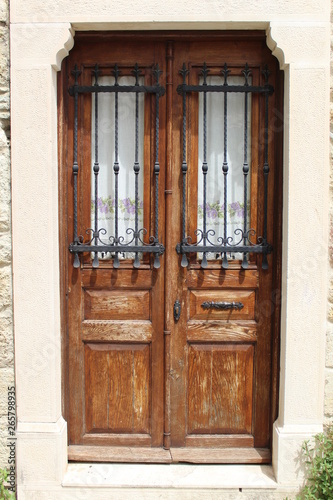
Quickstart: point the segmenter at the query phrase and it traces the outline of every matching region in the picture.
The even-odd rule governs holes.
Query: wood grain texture
[[[207,434],[226,433],[230,434],[241,433],[251,433],[252,417],[253,371],[253,361],[254,349],[252,345],[190,345],[188,359],[189,369],[188,402],[188,433],[202,433]]]
[[[255,303],[255,292],[250,290],[220,290],[191,290],[189,300],[190,308],[189,319],[199,319],[214,320],[223,319],[229,321],[243,319],[245,320],[254,319]],[[202,306],[206,301],[213,302],[241,302],[244,306],[240,309],[229,309],[225,310],[212,308],[206,309]]]
[[[87,342],[99,341],[106,342],[127,342],[148,343],[152,341],[153,329],[152,323],[149,321],[122,321],[118,320],[112,321],[106,321],[96,320],[90,321],[86,320],[82,322],[82,341]]]
[[[134,407],[133,400],[133,351],[125,349],[121,345],[122,349],[113,350],[109,353],[110,363],[110,389],[107,402],[108,406],[109,424],[109,429],[113,432],[128,433],[134,431],[133,420]]]
[[[257,338],[257,323],[254,321],[234,321],[228,322],[217,320],[202,321],[198,320],[190,320],[187,325],[187,338],[189,342],[214,342],[218,341],[223,342],[256,342]]]
[[[258,270],[253,270],[231,269],[226,270],[222,269],[220,263],[218,269],[190,269],[187,274],[186,279],[186,283],[189,289],[217,287],[232,289],[233,288],[257,288],[259,284],[259,274]]]
[[[170,355],[171,333],[173,329],[172,310],[172,302],[176,288],[174,282],[177,277],[177,270],[175,273],[172,266],[175,266],[175,258],[171,259],[169,257],[173,252],[173,247],[174,227],[172,222],[174,201],[173,180],[173,108],[172,104],[173,96],[173,41],[168,41],[166,48],[166,99],[167,103],[166,112],[166,159],[165,192],[165,209],[166,253],[165,274],[169,278],[165,280],[164,327],[164,404],[163,418],[164,420],[163,439],[163,447],[169,450],[171,443],[171,387],[169,373],[170,375]]]
[[[231,448],[254,447],[254,439],[252,435],[243,434],[232,434],[220,435],[214,434],[216,435],[187,435],[185,441],[186,446],[192,447],[203,448]]]
[[[86,430],[95,432],[142,433],[149,433],[150,413],[150,360],[149,345],[87,344],[85,348],[86,355],[85,360],[86,423]]]
[[[133,372],[132,376],[133,380],[133,386],[132,390],[133,398],[133,429],[139,433],[149,433],[150,429],[150,388],[151,384],[150,379],[150,357],[149,346],[145,346],[141,349],[136,351],[133,357]]]
[[[150,319],[150,292],[137,290],[131,291],[118,291],[84,289],[84,318],[92,320],[146,320]]]
[[[247,448],[178,448],[172,448],[170,450],[173,463],[182,462],[205,464],[211,463],[232,464],[242,463],[245,464],[263,464],[271,462],[271,453],[269,449]]]
[[[101,461],[155,462],[186,461],[197,463],[266,463],[270,462],[271,428],[278,411],[279,296],[281,268],[282,142],[271,128],[269,135],[269,157],[268,238],[274,247],[267,272],[261,269],[262,255],[252,256],[248,270],[241,270],[239,263],[230,262],[229,269],[223,270],[220,262],[211,262],[204,271],[194,255],[190,256],[190,268],[182,269],[174,247],[181,240],[182,206],[182,100],[175,90],[182,80],[178,70],[184,63],[192,69],[191,82],[195,83],[204,60],[215,72],[224,60],[233,72],[239,74],[247,61],[252,70],[253,83],[264,84],[261,71],[267,62],[271,71],[270,81],[277,89],[270,98],[269,117],[275,127],[275,112],[283,107],[281,72],[266,46],[264,33],[178,32],[150,33],[77,34],[75,46],[63,64],[59,103],[60,206],[61,241],[65,251],[61,253],[62,282],[62,302],[67,317],[62,322],[63,335],[64,389],[69,435],[70,448],[70,459]],[[73,238],[73,181],[71,171],[73,160],[73,100],[67,93],[68,84],[73,85],[71,70],[76,62],[82,71],[82,83],[91,82],[91,70],[97,61],[108,75],[115,62],[127,73],[137,61],[142,69],[146,85],[152,82],[152,68],[157,62],[162,70],[161,83],[167,90],[166,96],[160,99],[160,160],[159,217],[160,237],[166,249],[159,271],[151,268],[149,256],[135,271],[130,260],[122,261],[119,270],[113,269],[112,261],[101,261],[99,269],[92,269],[90,254],[81,260],[81,269],[72,268],[73,257],[66,251]],[[251,159],[248,189],[251,194],[250,226],[263,235],[263,157],[264,98],[252,95],[250,136]],[[91,96],[79,98],[78,160],[79,164],[78,200],[78,227],[81,234],[90,224],[91,162]],[[187,198],[186,217],[187,233],[192,235],[197,224],[198,98],[189,96],[187,111]],[[155,222],[154,185],[155,138],[154,99],[145,95],[144,138],[144,223],[149,233]],[[237,301],[246,301],[241,311],[202,311],[202,300]],[[182,313],[178,324],[173,321],[173,304],[177,298],[182,302]],[[163,444],[171,449],[171,454],[161,448]]]
[[[172,459],[169,451],[159,448],[135,447],[128,447],[88,446],[77,446],[73,445],[68,447],[68,461],[89,462],[112,462],[129,463],[133,462],[150,463],[171,463]]]
[[[109,364],[108,353],[99,349],[95,349],[95,345],[85,345],[85,409],[86,415],[85,419],[86,425],[86,432],[91,432],[97,429],[108,429],[109,425],[108,407],[107,403],[109,394]]]
[[[103,266],[103,262],[100,262],[101,268],[94,270],[90,268],[83,268],[81,274],[81,283],[83,288],[93,288],[94,290],[113,289],[150,289],[152,286],[152,271],[148,268],[133,269],[132,264],[130,269],[123,268],[115,269]]]
[[[82,445],[96,446],[136,446],[134,447],[143,446],[152,446],[151,435],[146,434],[126,433],[114,433],[110,431],[105,431],[101,432],[95,431],[96,432],[84,434],[82,438]]]
[[[59,157],[64,160],[62,185],[61,212],[67,222],[60,221],[66,237],[64,274],[68,271],[62,282],[68,282],[63,298],[67,305],[68,329],[64,335],[65,355],[68,368],[65,387],[66,398],[69,409],[68,415],[70,443],[102,444],[102,434],[109,445],[130,446],[138,444],[145,446],[161,446],[163,441],[163,368],[164,274],[164,257],[161,258],[161,267],[158,274],[152,268],[150,256],[145,257],[139,269],[133,269],[133,262],[129,259],[121,262],[119,269],[114,269],[112,260],[100,261],[99,269],[91,269],[91,255],[81,256],[81,268],[73,269],[73,256],[67,251],[69,243],[73,241],[73,199],[74,99],[68,95],[68,85],[73,85],[72,69],[76,63],[81,70],[80,83],[91,84],[91,72],[97,61],[103,74],[109,74],[115,63],[119,64],[123,74],[128,74],[138,62],[146,85],[152,84],[154,77],[152,71],[157,62],[162,70],[161,85],[165,86],[165,43],[153,44],[143,41],[136,43],[113,40],[111,51],[109,43],[98,37],[88,43],[88,47],[83,43],[77,43],[64,63],[62,72],[63,86],[63,100],[69,103],[65,110],[64,105],[58,120],[65,120],[65,126],[61,126],[61,130],[68,130],[66,136],[61,138]],[[88,96],[79,96],[78,137],[78,233],[85,235],[85,229],[91,227],[90,199],[91,195],[91,151],[92,97]],[[148,235],[143,238],[147,241],[154,225],[155,201],[154,183],[155,139],[154,96],[146,95],[144,101],[144,141],[143,148],[144,160],[140,173],[143,177],[144,191],[144,222]],[[165,100],[160,99],[160,169],[159,182],[161,192],[159,198],[160,238],[165,242],[164,199],[161,195],[165,188],[165,129]],[[117,395],[116,399],[110,396],[111,391]]]

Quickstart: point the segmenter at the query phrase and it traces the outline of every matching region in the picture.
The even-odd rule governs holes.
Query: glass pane
[[[233,238],[232,243],[237,243],[242,235],[235,234],[235,230],[244,228],[244,217],[246,211],[248,224],[250,208],[250,171],[247,179],[248,191],[248,198],[247,209],[244,211],[244,177],[243,173],[244,151],[244,125],[245,95],[241,93],[229,93],[227,97],[227,160],[228,164],[227,185],[227,235]],[[224,176],[222,170],[224,158],[224,94],[209,92],[207,96],[207,159],[208,169],[207,176],[206,225],[210,242],[214,244],[219,244],[216,238],[224,236]],[[203,154],[203,93],[199,93],[199,152],[198,175],[198,229],[203,230],[203,176],[202,172]],[[248,147],[247,156],[248,164],[251,165],[251,97],[248,93]],[[207,78],[207,85],[223,85],[224,79],[220,76],[211,76]],[[240,76],[229,76],[228,85],[244,85],[244,78]],[[222,257],[211,253],[207,255],[207,259],[214,259]],[[228,254],[228,258],[239,259],[241,254]],[[202,84],[202,77],[198,83]]]
[[[118,155],[119,167],[118,184],[119,188],[118,195],[118,234],[124,238],[123,242],[127,243],[132,240],[135,226],[135,175],[133,169],[135,158],[135,101],[136,97],[134,93],[118,93]],[[113,169],[115,158],[115,93],[99,93],[98,104],[98,153],[100,166],[98,184],[98,226],[107,230],[107,235],[101,235],[101,240],[105,243],[109,241],[109,237],[115,235],[115,177]],[[138,177],[138,221],[139,229],[143,227],[143,163],[144,153],[143,149],[144,137],[144,94],[139,94],[139,126],[138,141],[139,145],[138,160],[141,168]],[[92,137],[91,160],[93,165],[95,158],[95,95],[92,94]],[[92,169],[91,184],[92,188],[91,213],[91,222],[93,228],[95,219],[94,180],[94,174]],[[131,76],[118,77],[119,85],[135,85],[135,78]],[[110,76],[99,77],[99,85],[114,85],[114,78]],[[127,253],[125,255],[119,254],[119,258],[134,258],[133,254]],[[139,85],[143,85],[143,78],[139,78]],[[110,258],[109,254],[106,258]]]

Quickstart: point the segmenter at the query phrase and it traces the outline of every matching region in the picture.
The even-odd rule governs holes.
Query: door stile
[[[166,156],[165,160],[166,168],[165,193],[165,230],[166,236],[165,249],[165,284],[164,337],[164,381],[165,385],[164,402],[164,430],[163,445],[166,450],[170,449],[171,421],[171,409],[170,405],[171,401],[170,382],[170,342],[171,332],[173,328],[172,309],[172,293],[173,287],[170,282],[171,270],[171,260],[169,257],[173,250],[171,243],[172,221],[173,188],[172,183],[172,155],[173,151],[172,128],[173,113],[172,112],[173,80],[173,43],[168,41],[166,49]]]
[[[159,269],[151,268],[152,282],[151,319],[154,326],[153,341],[151,345],[152,355],[152,397],[151,401],[153,417],[151,423],[152,447],[163,447],[164,441],[164,408],[163,410],[165,384],[164,365],[163,359],[165,346],[164,324],[165,280],[166,275],[165,270],[167,260],[164,255],[160,256],[161,266]],[[167,139],[165,125],[167,109],[165,96],[159,101],[159,161],[160,165],[159,180],[159,218],[158,223],[160,238],[161,241],[166,242],[166,224],[164,220],[165,202],[163,194],[166,182],[165,167],[166,158],[163,153],[165,151]],[[158,44],[154,52],[154,60],[162,71],[160,81],[165,88],[166,68],[165,52],[163,44]],[[151,179],[150,188],[151,194],[154,190],[154,183],[153,179],[155,158],[156,123],[154,122],[152,129],[153,131],[151,155]],[[151,196],[151,214],[155,214],[151,219],[151,226],[154,227],[156,215],[154,208],[155,206],[154,196]],[[166,460],[169,461],[169,454],[165,453]],[[152,107],[155,109],[155,102]]]
[[[273,260],[272,265],[276,271],[273,282],[273,294],[272,298],[273,316],[274,318],[272,324],[273,331],[272,342],[272,368],[271,397],[271,405],[270,428],[272,429],[274,423],[278,416],[279,384],[280,344],[281,299],[282,253],[282,212],[281,208],[283,205],[283,171],[282,167],[283,163],[283,106],[284,84],[283,71],[276,75],[277,88],[276,93],[276,98],[274,127],[273,131],[276,138],[275,145],[274,156],[276,164],[282,168],[275,168],[275,186],[276,191],[274,211],[276,215],[276,227],[273,244],[277,250],[273,255]]]
[[[72,330],[71,337],[72,348],[69,352],[69,386],[80,388],[70,397],[69,414],[69,445],[79,441],[85,432],[83,417],[85,410],[85,396],[82,389],[84,386],[84,363],[82,355],[81,326],[82,299],[81,278],[81,270],[73,267],[73,257],[68,255],[68,274],[69,278],[68,293],[68,315],[71,319],[71,326]],[[84,173],[85,161],[86,157],[82,152],[83,136],[85,132],[81,133],[84,129],[82,124],[83,120],[82,114],[84,95],[78,97],[78,110],[77,129],[75,131],[75,126],[69,130],[68,143],[68,185],[72,187],[72,167],[74,160],[73,152],[75,140],[77,141],[77,158],[79,169],[77,183],[77,200],[80,200],[82,189],[82,173]],[[81,234],[84,213],[82,203],[77,203],[77,228],[78,234]],[[68,205],[70,214],[74,214],[74,209],[75,201],[73,197],[73,190],[68,190]],[[72,222],[68,226],[68,244],[73,233],[74,224],[74,216],[68,219]],[[75,120],[73,106],[70,106],[69,123],[73,124]],[[78,65],[83,79],[85,77],[83,65]],[[69,75],[72,67],[68,66],[70,85],[73,80],[73,75]],[[88,127],[90,131],[90,123]]]
[[[67,251],[68,243],[67,234],[64,221],[68,221],[68,197],[67,192],[68,188],[67,177],[67,161],[68,149],[67,145],[68,129],[68,119],[67,115],[68,101],[66,70],[58,73],[57,85],[58,89],[58,147],[59,169],[59,198],[58,202],[59,208],[59,235],[60,273],[60,314],[62,338],[61,348],[62,370],[61,374],[62,378],[62,414],[65,420],[68,421],[68,406],[69,408],[68,394],[66,390],[66,382],[68,379],[68,330],[68,316],[67,312],[68,292],[68,258]],[[62,64],[67,68],[67,60]]]
[[[173,86],[173,175],[175,191],[173,198],[173,214],[174,228],[171,237],[173,253],[172,257],[174,277],[174,292],[173,303],[176,299],[180,302],[181,310],[179,320],[175,321],[171,341],[171,363],[170,380],[172,397],[171,402],[172,419],[171,424],[171,454],[174,459],[173,451],[175,447],[185,447],[186,422],[186,370],[187,364],[186,337],[187,297],[185,284],[188,270],[181,266],[181,256],[176,253],[175,249],[177,242],[182,240],[183,222],[182,206],[183,198],[183,180],[182,163],[184,151],[183,132],[183,100],[176,91],[178,85],[183,83],[183,78],[179,72],[183,64],[183,54],[187,52],[188,42],[180,43],[174,43]],[[185,160],[188,161],[190,144],[186,140],[185,149]]]

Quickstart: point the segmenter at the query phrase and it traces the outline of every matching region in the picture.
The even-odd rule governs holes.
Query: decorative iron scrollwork
[[[69,88],[69,94],[74,97],[74,138],[73,183],[74,209],[73,219],[74,223],[74,236],[73,241],[69,246],[69,251],[74,254],[74,267],[78,268],[80,264],[79,253],[94,252],[94,257],[92,265],[96,269],[99,265],[98,255],[110,253],[114,260],[113,264],[114,268],[118,268],[120,264],[119,259],[119,253],[134,253],[135,257],[133,266],[137,269],[140,265],[139,252],[154,254],[154,268],[160,268],[160,257],[164,252],[165,248],[159,240],[158,224],[159,216],[158,194],[159,184],[159,100],[165,93],[165,88],[159,84],[161,72],[157,64],[152,72],[155,78],[155,84],[150,86],[138,84],[141,71],[137,63],[132,72],[135,78],[135,85],[120,85],[118,80],[120,72],[116,64],[111,72],[115,80],[114,85],[100,85],[99,78],[101,71],[97,63],[92,73],[95,81],[93,85],[89,86],[79,85],[79,78],[81,73],[76,64],[72,73],[74,77],[74,85]],[[126,229],[126,233],[130,241],[126,241],[124,236],[119,235],[118,224],[119,203],[118,198],[119,153],[118,148],[118,96],[122,93],[135,93],[135,153],[133,170],[134,174],[135,196],[135,227]],[[99,93],[115,93],[115,108],[114,113],[115,135],[114,144],[115,158],[113,167],[115,192],[115,220],[114,235],[108,236],[105,228],[100,228],[97,215],[98,197],[98,179],[100,171],[98,156],[98,97]],[[140,93],[155,95],[155,162],[154,166],[155,186],[155,222],[154,235],[149,236],[148,241],[143,239],[147,234],[147,230],[139,227],[139,217],[138,178],[140,171],[139,157],[138,153],[139,147],[138,139],[139,115],[138,97]],[[78,157],[78,98],[79,94],[93,94],[95,110],[95,146],[93,167],[94,179],[94,204],[95,208],[94,227],[86,229],[85,233],[91,237],[86,240],[83,236],[78,234],[78,176],[79,172]],[[101,236],[106,236],[102,240]]]

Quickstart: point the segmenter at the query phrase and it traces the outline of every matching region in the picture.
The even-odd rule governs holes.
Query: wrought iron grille
[[[236,252],[243,254],[242,269],[248,268],[248,253],[263,253],[262,266],[263,270],[268,268],[267,254],[272,253],[272,247],[267,240],[267,212],[269,167],[268,160],[268,107],[269,97],[275,89],[268,82],[270,72],[266,66],[262,72],[264,79],[264,86],[255,86],[250,84],[251,71],[247,63],[241,73],[244,79],[243,85],[228,84],[228,79],[230,71],[226,63],[220,72],[224,81],[221,85],[211,85],[206,82],[209,71],[205,62],[201,70],[202,83],[198,85],[188,85],[187,80],[189,71],[184,63],[180,72],[184,82],[178,86],[177,91],[183,98],[183,121],[182,134],[183,154],[181,167],[183,180],[182,207],[182,241],[176,245],[177,252],[182,255],[181,264],[183,268],[189,265],[188,253],[202,253],[201,268],[208,267],[207,253],[213,253],[222,258],[222,268],[228,268],[228,253]],[[265,103],[264,134],[264,162],[263,166],[264,184],[264,211],[263,235],[256,238],[256,231],[248,227],[247,217],[245,215],[243,226],[234,230],[233,235],[228,234],[227,225],[228,216],[227,209],[227,192],[229,168],[228,161],[228,93],[241,94],[240,98],[244,98],[244,125],[243,148],[243,181],[244,211],[248,205],[248,179],[250,168],[248,161],[248,132],[249,94],[263,94]],[[194,233],[198,239],[194,242],[186,233],[186,210],[187,202],[186,181],[188,169],[187,158],[187,106],[188,96],[196,93],[203,93],[203,160],[202,165],[203,187],[203,229],[196,229]],[[212,92],[219,93],[224,95],[223,112],[224,145],[221,182],[223,177],[223,209],[224,213],[223,234],[219,235],[212,229],[207,229],[207,175],[209,168],[207,160],[207,94]],[[211,241],[215,238],[216,242]]]
[[[153,69],[155,84],[151,86],[139,85],[139,77],[142,72],[137,63],[132,71],[135,78],[135,85],[120,85],[119,80],[120,71],[116,64],[110,74],[114,77],[114,85],[100,85],[99,79],[101,72],[97,64],[92,72],[94,79],[94,85],[88,86],[80,85],[79,80],[81,73],[76,64],[72,73],[74,77],[74,85],[69,88],[69,93],[74,99],[74,143],[73,168],[74,212],[73,216],[74,230],[73,242],[69,246],[70,252],[74,254],[73,266],[77,269],[80,265],[79,253],[92,252],[94,256],[92,266],[96,269],[99,265],[99,254],[110,254],[113,259],[113,268],[120,267],[119,254],[135,253],[133,268],[140,268],[140,253],[150,253],[154,255],[154,268],[160,268],[160,255],[166,250],[159,240],[158,213],[159,207],[158,198],[160,165],[159,164],[159,100],[165,93],[165,88],[159,84],[161,72],[158,65]],[[78,98],[80,94],[94,94],[95,125],[94,129],[95,141],[94,161],[92,166],[94,177],[94,227],[86,229],[87,239],[78,234],[78,176],[79,172],[78,157]],[[139,227],[139,213],[138,178],[141,168],[139,161],[139,105],[138,98],[140,93],[155,95],[155,159],[154,168],[155,190],[155,220],[154,235],[149,236],[147,244],[144,240],[148,230]],[[135,215],[134,228],[127,228],[126,233],[130,241],[126,241],[124,235],[119,234],[119,203],[118,194],[119,190],[118,179],[120,167],[118,157],[122,154],[119,150],[118,131],[119,116],[118,111],[118,96],[122,93],[131,93],[135,95],[135,121],[134,128],[135,154],[133,160],[133,172],[135,187]],[[114,209],[115,213],[114,224],[114,234],[108,236],[106,228],[99,227],[98,214],[98,182],[100,169],[98,153],[98,145],[99,129],[98,125],[99,93],[115,93],[114,120],[114,142],[115,160],[113,166],[115,197]]]

